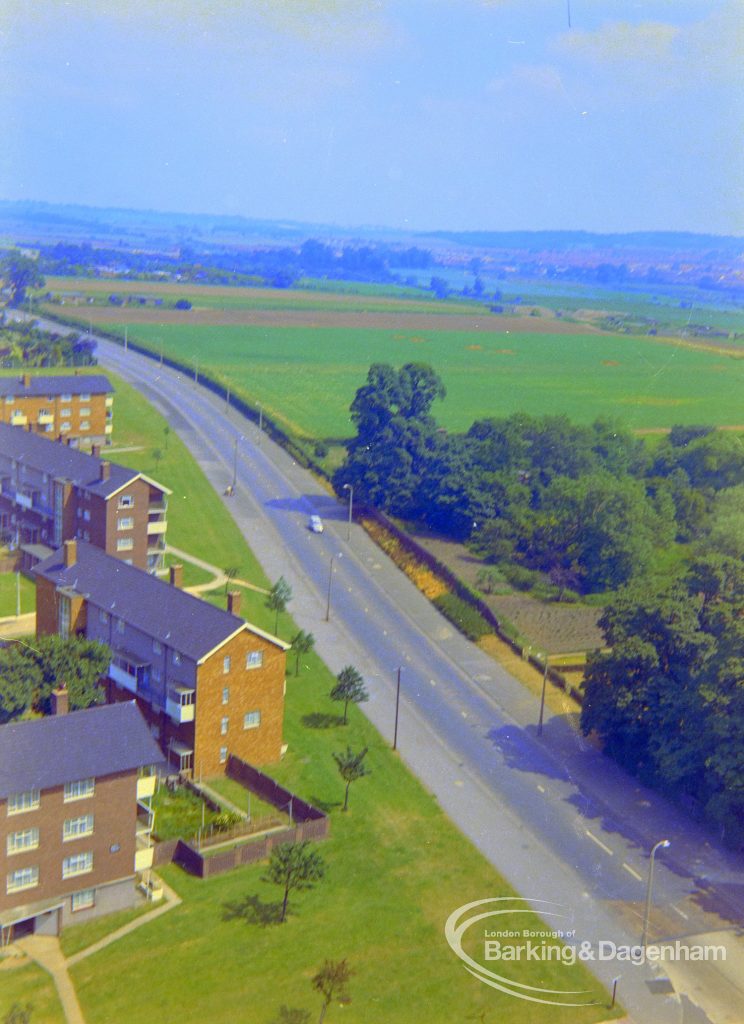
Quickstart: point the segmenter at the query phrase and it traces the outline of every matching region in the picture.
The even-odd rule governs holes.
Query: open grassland
[[[64,1024],[65,1018],[51,976],[35,964],[29,963],[23,966],[0,969],[0,1020],[6,1020],[13,1006],[19,1006],[25,1009],[29,1004],[32,1008],[30,1020],[34,1024]]]
[[[673,345],[654,338],[601,334],[552,334],[455,332],[443,329],[410,331],[334,328],[176,326],[151,323],[130,328],[130,336],[189,362],[196,362],[248,398],[261,403],[271,416],[296,434],[318,437],[346,437],[354,433],[347,409],[357,388],[363,384],[370,364],[383,361],[398,366],[410,361],[429,362],[445,381],[448,397],[433,409],[438,420],[450,430],[465,430],[477,419],[523,411],[534,415],[563,413],[575,422],[590,422],[599,417],[613,417],[633,429],[664,428],[676,423],[741,424],[744,387],[744,360],[723,352]]]
[[[511,894],[510,888],[462,836],[357,708],[351,706],[348,727],[338,722],[342,708],[327,697],[335,679],[316,654],[304,655],[299,676],[294,676],[294,657],[289,656],[285,728],[288,753],[280,764],[268,769],[278,780],[332,815],[331,839],[318,847],[327,865],[326,877],[315,890],[291,897],[289,922],[280,926],[260,922],[281,897],[277,889],[263,881],[264,865],[241,869],[203,883],[172,867],[162,873],[184,899],[183,905],[73,967],[72,974],[88,1023],[158,1020],[159,1024],[231,1024],[239,1020],[270,1024],[282,1005],[309,1010],[314,1020],[321,1008],[309,981],[325,959],[347,959],[355,972],[350,985],[352,1002],[342,1010],[331,1006],[329,1020],[342,1012],[348,1024],[380,1019],[392,1024],[431,1024],[470,1019],[496,1022],[506,1014],[514,1022],[596,1022],[621,1013],[607,1011],[607,996],[581,965],[571,968],[558,964],[513,964],[515,980],[548,988],[583,989],[584,1008],[564,1009],[527,1003],[497,993],[473,980],[446,946],[442,928],[450,912],[470,900]],[[170,539],[215,564],[240,565],[243,578],[260,572],[222,502],[211,490],[176,437],[164,434],[165,421],[131,389],[117,380],[115,444],[139,444],[140,450],[126,454],[131,463],[174,487],[169,526]],[[349,745],[356,751],[367,745],[370,774],[352,786],[349,813],[342,813],[343,785],[331,755]],[[271,629],[274,620],[261,596],[245,589],[246,614]],[[280,634],[290,637],[296,628],[288,615],[281,616]],[[153,450],[162,449],[167,448],[160,460],[153,460]]]

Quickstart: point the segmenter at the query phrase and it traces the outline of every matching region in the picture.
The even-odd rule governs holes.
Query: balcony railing
[[[166,700],[166,710],[169,716],[176,722],[180,724],[194,721],[195,713],[194,697],[196,692],[192,689],[181,688],[177,688],[169,691]]]
[[[156,787],[156,776],[152,775],[138,777],[137,783],[136,796],[138,801],[151,798],[154,795]]]
[[[23,426],[27,424],[28,418],[25,414],[21,413],[15,413],[11,415],[10,420],[11,425],[16,426]]]
[[[166,533],[167,529],[167,521],[163,519],[163,520],[148,521],[147,530],[148,535],[161,535]]]
[[[38,424],[43,425],[54,424],[54,415],[50,413],[43,413],[39,412],[37,420]]]

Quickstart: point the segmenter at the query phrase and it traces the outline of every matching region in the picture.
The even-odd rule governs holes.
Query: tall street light
[[[344,484],[342,488],[344,490],[349,490],[348,520],[347,531],[347,542],[349,542],[351,538],[351,529],[353,518],[353,486],[349,484]]]
[[[656,843],[651,850],[647,886],[643,922],[643,926],[640,943],[641,947],[645,949],[647,936],[651,903],[654,861],[657,850],[661,848],[668,848],[671,844],[667,838]]]
[[[395,715],[394,729],[393,750],[397,750],[398,725],[399,719],[399,706],[400,698],[401,676],[401,667],[398,667],[397,672],[396,694]]]
[[[331,596],[333,573],[334,559],[343,557],[340,553],[337,555],[332,555],[330,559],[329,574],[328,578],[327,595],[325,618],[325,621],[328,622],[330,618]]]
[[[541,700],[537,730],[537,735],[539,738],[542,734],[543,728],[544,711],[546,692],[546,688],[549,664],[547,652],[544,656],[544,670],[542,684]]]

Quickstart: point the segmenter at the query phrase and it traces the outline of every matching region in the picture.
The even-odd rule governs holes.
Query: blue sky
[[[0,114],[4,130],[0,154],[0,197],[417,229],[574,229],[620,231],[665,229],[744,235],[744,5],[740,0],[569,0],[557,0],[50,0],[5,0],[0,13]]]

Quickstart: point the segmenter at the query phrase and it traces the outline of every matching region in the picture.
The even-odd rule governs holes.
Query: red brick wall
[[[42,636],[58,634],[59,604],[60,597],[53,582],[37,576],[36,583],[36,600],[37,604],[36,621],[36,636]],[[87,619],[87,601],[81,596],[70,598],[70,635],[78,633],[85,634]]]
[[[0,912],[10,908],[60,896],[134,875],[136,811],[136,772],[127,772],[96,779],[94,796],[65,803],[63,799],[63,785],[42,791],[40,809],[7,816],[7,801],[0,801]],[[40,839],[39,848],[7,856],[7,834],[33,827],[39,828]],[[39,885],[11,894],[6,893],[7,875],[14,870],[29,866],[39,866]],[[93,871],[68,879],[62,879],[62,860],[72,853],[93,852]],[[94,831],[91,835],[63,842],[63,824],[66,819],[87,815],[94,814]]]
[[[286,653],[268,641],[245,630],[220,648],[197,670],[195,723],[194,773],[206,777],[225,773],[226,763],[220,763],[220,748],[224,746],[231,753],[252,764],[261,765],[279,761],[282,747]],[[258,649],[264,654],[261,668],[246,669],[246,654]],[[261,723],[258,728],[244,729],[244,714],[252,711],[261,711]],[[223,660],[227,655],[231,658],[230,672],[223,673]],[[223,687],[229,687],[228,704],[222,704]],[[228,719],[227,733],[223,735],[220,728],[224,716]]]

